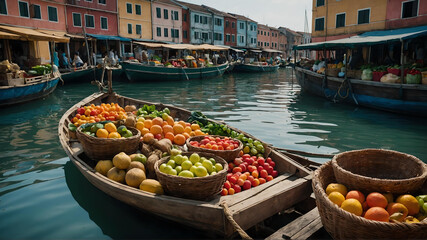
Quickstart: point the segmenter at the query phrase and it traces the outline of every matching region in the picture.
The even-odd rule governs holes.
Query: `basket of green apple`
[[[200,153],[190,152],[183,152],[175,151],[170,154],[172,155],[163,158],[156,162],[154,168],[158,179],[167,194],[178,197],[200,200],[207,200],[221,192],[223,184],[226,180],[226,176],[228,168],[227,162],[221,157],[208,153],[198,152]]]

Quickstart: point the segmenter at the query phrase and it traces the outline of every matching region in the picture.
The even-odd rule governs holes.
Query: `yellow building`
[[[312,42],[319,42],[344,38],[364,32],[369,31],[385,29],[387,2],[387,0],[313,0],[312,27]]]
[[[119,27],[119,35],[122,37],[137,39],[152,39],[152,33],[151,10],[151,1],[147,0],[118,0]]]

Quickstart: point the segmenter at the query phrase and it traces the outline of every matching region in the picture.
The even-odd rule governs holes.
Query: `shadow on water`
[[[103,233],[114,239],[157,239],[161,238],[168,239],[184,239],[190,237],[199,239],[207,237],[202,232],[171,221],[165,220],[149,213],[140,211],[113,198],[101,191],[91,184],[78,170],[70,160],[64,165],[64,170],[66,183],[73,197],[80,206],[88,213],[91,220],[101,228]],[[180,209],[175,210],[180,212]]]

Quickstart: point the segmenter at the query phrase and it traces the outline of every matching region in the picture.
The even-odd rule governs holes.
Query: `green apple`
[[[129,156],[131,159],[131,161],[138,161],[144,164],[145,165],[147,161],[147,157],[145,155],[141,154],[133,154]]]
[[[129,130],[126,131],[126,132],[122,134],[122,137],[128,138],[133,136],[132,132]]]
[[[199,166],[203,166],[201,162],[197,162],[193,165],[197,167]]]
[[[164,168],[164,173],[169,174],[169,172],[173,169],[170,165],[166,165]]]
[[[167,165],[165,164],[167,163],[164,163],[160,165],[159,168],[160,172],[166,173],[165,170],[164,170]]]
[[[207,158],[205,157],[201,157],[200,160],[200,162],[204,162],[202,161],[207,160]]]
[[[209,158],[209,159],[212,163],[214,166],[216,163],[216,162],[214,158]]]
[[[191,161],[187,160],[183,162],[182,163],[181,165],[183,170],[189,170],[193,165]]]
[[[212,171],[214,172],[210,173],[210,175],[214,175],[218,173],[216,171]]]
[[[168,174],[173,175],[177,175],[177,171],[175,169],[171,169],[168,173]]]
[[[191,161],[193,165],[198,162],[200,161],[200,156],[196,153],[194,153],[190,156],[189,160]]]
[[[184,160],[182,156],[183,155],[178,154],[180,155],[176,155],[174,159],[174,161],[177,163],[175,164],[181,165]]]
[[[192,178],[194,177],[194,175],[191,171],[187,170],[185,170],[181,171],[178,175],[178,176]]]
[[[194,174],[198,177],[203,177],[208,175],[208,173],[207,169],[203,166],[200,166],[196,168],[195,171],[196,174]]]
[[[183,170],[182,167],[183,166],[178,166],[174,169],[176,170],[178,174]]]
[[[171,148],[170,154],[173,156],[175,156],[182,153],[182,151],[174,148],[172,150]]]
[[[219,163],[217,163],[216,162],[215,167],[218,172],[222,170],[223,170],[223,166]]]
[[[202,163],[202,165],[206,168],[209,173],[211,173],[213,170],[213,166],[212,162],[208,160],[204,160]]]
[[[185,161],[190,159],[186,156],[182,156],[184,162]]]
[[[196,171],[197,167],[196,166],[192,166],[190,169],[191,172],[195,175],[196,175]]]
[[[174,169],[176,166],[176,162],[173,160],[169,160],[167,163],[167,165],[169,165]]]

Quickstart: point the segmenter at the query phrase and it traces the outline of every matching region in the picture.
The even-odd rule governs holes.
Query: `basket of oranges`
[[[122,125],[117,127],[113,122],[107,121],[103,122],[84,124],[77,128],[77,137],[81,144],[86,155],[93,160],[112,159],[117,153],[124,152],[128,154],[132,154],[138,150],[141,134],[139,130],[135,128]]]

